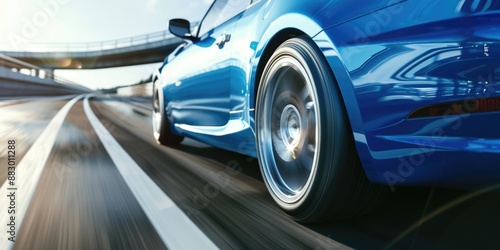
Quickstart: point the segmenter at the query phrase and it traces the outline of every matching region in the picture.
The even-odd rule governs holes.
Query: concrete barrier
[[[117,95],[122,96],[127,96],[148,97],[152,97],[153,87],[153,83],[151,82],[152,83],[147,83],[143,84],[130,86],[118,88],[117,91]]]

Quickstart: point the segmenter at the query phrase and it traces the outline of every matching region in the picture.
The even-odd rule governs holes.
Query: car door
[[[171,79],[172,83],[169,89],[170,111],[176,124],[196,126],[223,126],[229,121],[230,111],[230,91],[231,65],[231,35],[234,31],[237,15],[249,5],[250,0],[235,1],[231,0],[216,0],[212,5],[197,29],[199,39],[184,48],[171,63],[168,71],[175,75],[175,79]]]

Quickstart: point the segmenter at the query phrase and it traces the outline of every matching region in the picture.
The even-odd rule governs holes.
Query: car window
[[[198,27],[199,30],[198,35],[203,35],[212,29],[225,22],[238,14],[247,8],[250,4],[252,0],[216,0],[203,20],[200,27]]]

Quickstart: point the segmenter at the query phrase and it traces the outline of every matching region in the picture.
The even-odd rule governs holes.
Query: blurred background
[[[63,61],[63,66],[65,58],[60,53],[80,51],[97,51],[148,43],[146,37],[151,33],[151,39],[163,39],[162,32],[168,32],[168,21],[173,18],[183,18],[195,22],[199,21],[208,8],[211,0],[203,0],[184,1],[178,0],[134,0],[125,2],[116,0],[105,1],[93,0],[84,1],[78,0],[30,0],[20,1],[0,0],[0,54],[10,54],[7,52],[50,52],[59,53],[58,60]],[[137,64],[128,62],[123,64],[134,64],[133,66],[116,64],[97,69],[90,69],[94,65],[88,64],[80,69],[68,69],[76,67],[62,67],[54,70],[54,75],[91,89],[106,89],[145,82],[159,66],[161,61],[155,60],[159,62],[150,63],[138,62]],[[37,63],[42,68],[52,66],[42,63]],[[21,73],[32,74],[24,69]],[[165,53],[159,57],[166,57]]]

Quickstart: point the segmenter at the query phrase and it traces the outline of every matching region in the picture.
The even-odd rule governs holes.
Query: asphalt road
[[[0,191],[0,248],[29,249],[172,249],[214,248],[229,249],[239,248],[262,249],[443,249],[500,248],[500,186],[495,186],[479,190],[454,190],[427,188],[398,188],[371,214],[345,221],[306,225],[297,224],[279,210],[270,197],[261,178],[257,160],[246,156],[218,149],[187,139],[179,146],[171,148],[157,145],[151,135],[149,104],[142,99],[117,98],[105,96],[86,98],[65,97],[0,100],[0,183],[4,183]],[[10,187],[7,176],[9,141],[15,141],[16,181]],[[15,244],[9,241],[10,205],[9,188],[15,188]]]

